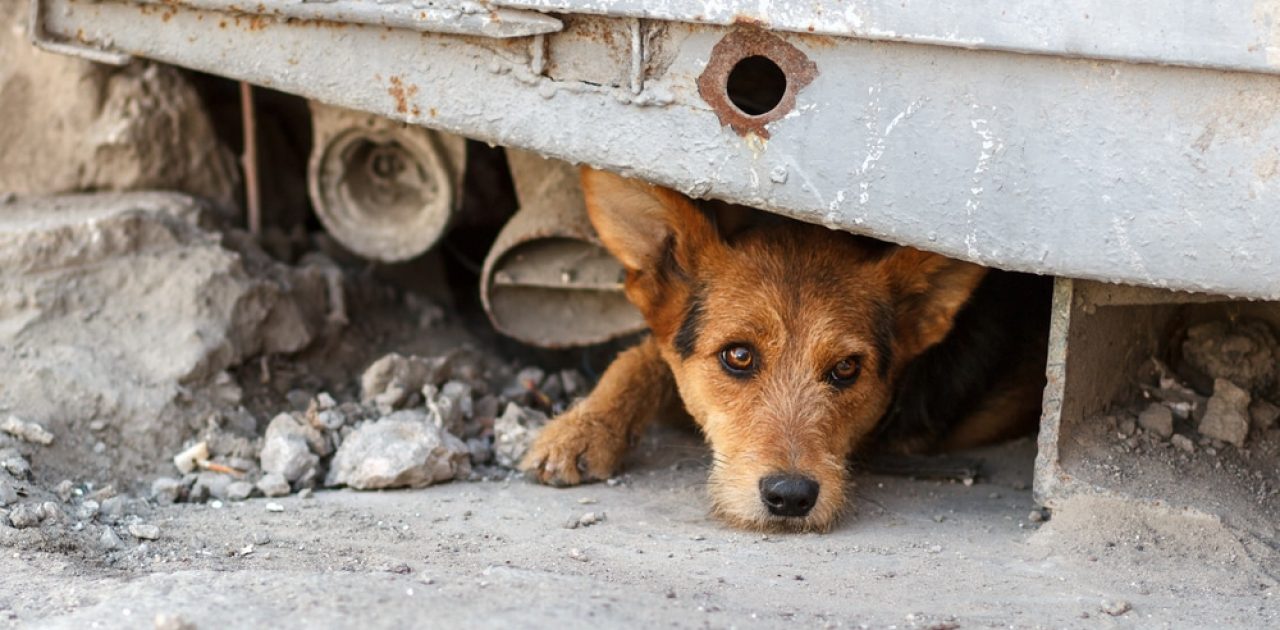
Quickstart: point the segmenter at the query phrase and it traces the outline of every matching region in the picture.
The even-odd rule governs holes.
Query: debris
[[[406,357],[393,352],[376,361],[366,369],[361,378],[361,400],[366,403],[374,403],[384,415],[400,407],[411,393],[420,391],[426,384],[437,385],[448,378],[450,365],[454,355],[446,355],[429,358],[415,357]]]
[[[257,482],[256,487],[267,497],[279,497],[288,495],[291,490],[290,485],[283,475],[276,473],[268,473]]]
[[[152,482],[151,489],[151,498],[161,505],[167,505],[180,501],[186,489],[181,480],[170,478],[158,478]]]
[[[603,522],[606,518],[606,514],[602,512],[598,513],[594,512],[586,512],[579,517],[566,523],[565,528],[570,529],[576,529],[580,527],[588,527]]]
[[[249,498],[252,494],[254,490],[254,485],[245,481],[236,481],[229,484],[226,489],[226,498],[231,501],[243,501]]]
[[[289,413],[282,413],[273,418],[266,431],[260,456],[262,469],[268,473],[278,473],[290,482],[297,481],[307,475],[316,473],[319,463],[319,457],[312,453],[307,439],[308,434],[304,426]]]
[[[142,540],[157,540],[160,535],[160,530],[158,526],[152,524],[138,523],[128,525],[128,532],[137,539]]]
[[[0,422],[0,430],[28,442],[46,446],[53,442],[54,435],[38,424],[22,420],[16,416],[10,415]]]
[[[1249,407],[1249,413],[1252,425],[1255,429],[1262,430],[1267,430],[1275,426],[1277,419],[1280,419],[1280,407],[1266,400],[1259,398],[1255,398]]]
[[[1170,409],[1162,403],[1152,403],[1139,414],[1137,421],[1140,426],[1164,439],[1169,439],[1173,433],[1173,415]]]
[[[531,446],[548,419],[546,415],[539,411],[522,407],[514,402],[508,404],[503,413],[494,423],[494,433],[495,441],[494,448],[496,461],[500,466],[515,468]]]
[[[1227,320],[1223,319],[1197,325],[1188,329],[1182,348],[1184,363],[1183,375],[1198,389],[1206,392],[1211,384],[1216,392],[1216,380],[1225,378],[1245,390],[1266,394],[1276,386],[1278,344],[1270,325],[1263,321],[1254,319]]]
[[[63,479],[55,488],[55,492],[61,501],[68,502],[75,495],[75,488],[73,483],[69,480]]]
[[[176,614],[172,614],[158,613],[153,621],[154,630],[197,630],[197,626],[180,615]]]
[[[342,444],[332,461],[326,486],[344,485],[358,489],[374,489],[404,487],[421,487],[467,475],[470,471],[469,452],[465,444],[453,435],[430,423],[425,414],[417,410],[403,410],[357,428]]]
[[[577,548],[572,548],[568,554],[568,558],[576,561],[583,562],[589,562],[589,559],[584,552]]]
[[[207,442],[201,441],[184,450],[173,457],[173,462],[175,466],[181,473],[186,474],[195,471],[201,461],[207,461],[210,456]]]
[[[272,513],[279,513],[284,512],[284,508],[281,504],[274,502],[267,502],[265,505],[265,511]]]
[[[1186,436],[1181,434],[1175,434],[1170,439],[1171,443],[1177,448],[1188,453],[1195,453],[1195,446],[1192,440]]]
[[[1214,392],[1208,403],[1204,418],[1200,421],[1199,432],[1208,437],[1233,444],[1238,448],[1243,446],[1248,435],[1250,424],[1249,406],[1251,398],[1249,392],[1226,379],[1219,378],[1214,380]]]
[[[190,489],[190,496],[193,501],[203,501],[211,498],[222,500],[228,499],[228,489],[233,480],[230,476],[218,473],[208,472],[202,472],[197,475],[195,482]]]
[[[1125,614],[1132,609],[1131,604],[1125,600],[1104,600],[1101,605],[1101,611],[1111,616],[1120,616]]]
[[[44,518],[44,512],[40,506],[28,503],[15,506],[9,513],[9,520],[12,526],[16,528],[21,529],[32,527],[39,525]]]
[[[103,530],[99,538],[99,546],[105,550],[114,550],[123,546],[123,542],[111,526],[108,525],[103,527]]]
[[[4,478],[0,478],[0,507],[6,507],[17,503],[19,496],[17,492],[14,488],[10,480]]]
[[[0,448],[0,470],[7,471],[9,475],[19,479],[26,479],[31,473],[30,464],[24,456],[15,449],[9,448]]]

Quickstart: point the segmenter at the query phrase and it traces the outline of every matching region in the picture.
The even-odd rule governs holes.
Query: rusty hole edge
[[[706,67],[697,80],[699,94],[716,114],[722,126],[728,126],[741,136],[753,134],[766,139],[770,137],[766,125],[783,117],[794,109],[798,92],[811,83],[818,73],[816,64],[795,46],[772,33],[755,27],[746,27],[733,30],[714,45]],[[740,62],[754,56],[766,57],[781,69],[786,79],[786,87],[777,105],[764,114],[750,115],[740,110],[729,98],[727,87],[729,75]]]

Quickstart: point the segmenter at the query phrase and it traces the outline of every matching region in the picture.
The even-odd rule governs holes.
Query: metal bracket
[[[44,26],[45,2],[41,0],[31,0],[31,7],[29,13],[28,35],[33,45],[45,51],[82,58],[94,62],[118,66],[127,65],[133,58],[127,54],[97,48],[84,44],[74,44],[56,39],[46,31]]]

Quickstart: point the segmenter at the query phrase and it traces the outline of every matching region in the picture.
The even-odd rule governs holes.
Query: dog
[[[827,531],[844,511],[851,483],[848,460],[855,452],[925,453],[975,447],[1034,429],[1043,388],[1050,288],[1046,278],[1002,272],[910,247],[890,245],[857,235],[779,217],[761,222],[743,221],[744,211],[728,204],[698,203],[674,191],[600,170],[582,169],[582,185],[590,218],[603,244],[625,267],[625,295],[642,312],[650,332],[645,340],[617,356],[589,396],[549,423],[520,464],[538,482],[566,487],[612,477],[663,399],[676,392],[714,451],[709,481],[713,513],[734,526],[763,531]]]

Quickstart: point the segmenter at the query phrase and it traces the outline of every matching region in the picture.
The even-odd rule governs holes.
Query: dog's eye
[[[754,371],[756,362],[753,351],[746,345],[737,344],[727,347],[720,352],[720,360],[722,365],[732,376],[745,376]]]
[[[828,375],[829,380],[838,387],[845,387],[854,383],[860,374],[861,368],[861,358],[857,356],[852,356],[841,360],[833,366]]]

